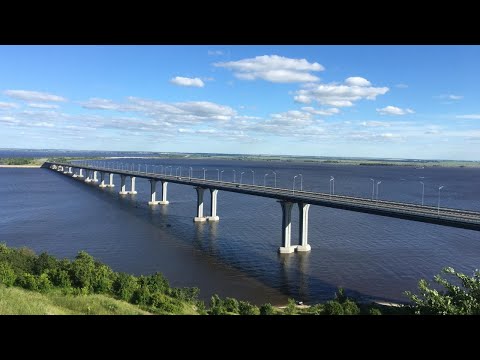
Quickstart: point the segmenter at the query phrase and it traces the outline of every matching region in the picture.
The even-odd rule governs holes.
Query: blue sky
[[[0,46],[0,148],[47,148],[60,149],[201,152],[402,158],[480,160],[480,46],[180,46]]]

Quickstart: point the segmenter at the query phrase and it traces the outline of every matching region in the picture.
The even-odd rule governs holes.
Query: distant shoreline
[[[1,165],[0,163],[0,168],[39,168],[42,166],[40,165]]]

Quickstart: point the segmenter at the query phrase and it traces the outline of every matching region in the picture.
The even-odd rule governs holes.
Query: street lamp
[[[266,173],[264,176],[264,187],[266,187],[266,177],[270,174]]]
[[[301,177],[301,183],[300,190],[303,191],[303,175],[301,174],[299,174],[297,175]]]
[[[241,185],[242,183],[242,179],[244,172],[241,172],[240,183]]]
[[[193,168],[191,167],[189,167],[189,179],[190,181],[193,176]]]
[[[206,173],[206,169],[204,168],[202,168],[204,173],[203,179],[205,180]]]
[[[220,181],[222,181],[222,177],[224,170],[221,170],[220,173]]]
[[[373,201],[374,197],[375,184],[375,180],[371,178],[370,179],[372,182],[372,196],[371,200]]]
[[[254,181],[255,179],[255,174],[254,170],[250,170],[252,173],[252,185],[256,184],[255,183]]]
[[[330,179],[331,190],[331,194],[335,195],[334,194],[334,178],[332,175]]]
[[[274,187],[276,188],[277,187],[276,182],[276,175],[277,175],[275,171],[272,171],[272,172],[274,175]]]
[[[438,198],[437,211],[437,215],[439,215],[440,201],[440,190],[445,186],[440,186],[438,189]]]
[[[420,182],[422,185],[422,206],[424,205],[424,184],[421,180]]]
[[[378,201],[378,194],[379,188],[379,184],[381,184],[381,181],[378,181],[377,184],[377,193],[376,198]]]
[[[232,172],[233,170],[233,181],[235,184],[236,180],[236,170],[233,169]]]
[[[295,175],[293,179],[293,183],[292,192],[294,195],[295,187],[295,180],[298,176],[299,175]]]
[[[220,173],[219,169],[215,169],[217,170],[217,181],[220,181]]]

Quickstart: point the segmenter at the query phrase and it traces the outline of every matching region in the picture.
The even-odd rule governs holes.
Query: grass
[[[53,291],[45,294],[26,290],[16,287],[11,287],[7,288],[0,283],[0,314],[11,315],[15,315],[19,314],[26,315],[149,315],[150,313],[141,309],[137,306],[102,295],[64,295],[59,291]]]

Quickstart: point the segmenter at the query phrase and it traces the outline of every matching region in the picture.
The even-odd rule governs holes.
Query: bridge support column
[[[92,182],[93,182],[97,183],[98,181],[98,176],[97,178],[98,171],[93,171],[93,175]]]
[[[105,184],[105,174],[104,172],[100,172],[100,183],[99,187],[102,188],[104,188],[108,186],[106,185]]]
[[[308,243],[308,215],[310,204],[302,203],[298,203],[299,211],[299,241],[300,243],[298,247],[296,248],[297,252],[307,252],[311,250],[311,246]]]
[[[167,201],[167,188],[168,182],[166,181],[161,181],[162,185],[162,200],[158,202],[160,203],[158,204],[164,205],[169,204],[169,201]]]
[[[127,192],[130,194],[137,194],[137,190],[136,192],[135,187],[136,177],[131,176],[131,191]]]
[[[81,168],[80,167],[79,172],[78,178],[83,178],[84,177],[83,173],[83,169]]]
[[[125,184],[126,176],[122,174],[120,175],[121,179],[121,191],[118,193],[121,195],[125,195],[129,193],[126,190],[126,186]]]
[[[147,203],[150,205],[158,205],[159,203],[159,201],[156,201],[156,187],[157,181],[152,179],[150,181],[149,179],[151,186],[151,200]]]
[[[113,184],[113,179],[114,175],[115,174],[111,173],[109,175],[109,184],[106,186],[111,187],[115,187],[114,182]]]
[[[292,202],[284,201],[279,201],[282,207],[282,245],[279,249],[279,253],[294,253],[295,247],[291,245],[291,212],[293,204]]]
[[[78,177],[78,174],[76,174],[76,170],[77,169],[73,168],[73,173],[72,177],[74,178]]]
[[[206,219],[203,214],[203,196],[205,188],[197,187],[195,187],[195,188],[197,192],[197,216],[193,218],[195,222],[202,222],[206,221]]]
[[[85,182],[89,183],[93,180],[90,178],[90,170],[86,170],[86,177]]]
[[[211,198],[211,216],[208,216],[207,219],[209,221],[219,221],[219,217],[217,215],[217,197],[218,191],[219,190],[210,188]]]
[[[68,174],[73,174],[72,167],[69,167],[68,170]]]

